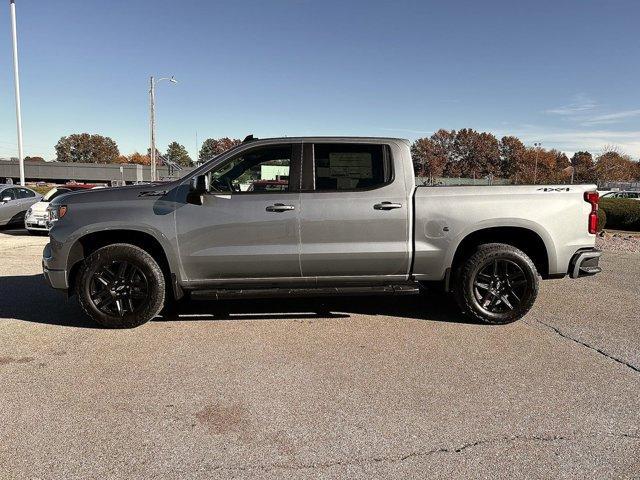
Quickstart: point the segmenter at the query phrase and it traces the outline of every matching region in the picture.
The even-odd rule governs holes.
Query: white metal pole
[[[18,147],[18,152],[20,176],[20,184],[24,186],[25,184],[24,158],[23,147],[22,124],[21,111],[20,91],[19,76],[18,54],[17,45],[17,30],[16,23],[15,0],[10,0],[10,11],[12,32],[13,48],[14,81],[15,85],[16,118],[17,125]]]
[[[150,78],[150,156],[151,178],[152,182],[156,180],[156,163],[155,140],[155,93],[154,91],[155,87],[154,78],[152,75]]]
[[[535,164],[534,171],[534,184],[537,184],[537,179],[538,161],[538,157],[541,144],[541,143],[537,142],[539,143],[534,143],[534,145],[536,148]]]

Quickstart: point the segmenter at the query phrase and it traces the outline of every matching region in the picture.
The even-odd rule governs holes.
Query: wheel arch
[[[75,240],[69,251],[67,264],[68,268],[68,278],[69,292],[72,294],[78,272],[83,260],[97,250],[105,246],[117,243],[124,243],[134,245],[146,251],[157,261],[165,277],[167,284],[172,286],[172,290],[175,298],[181,298],[183,294],[182,290],[178,284],[176,276],[173,272],[177,271],[171,262],[171,258],[167,251],[167,247],[152,233],[138,229],[128,228],[118,228],[114,229],[103,229],[86,233]]]
[[[551,269],[552,264],[555,260],[553,244],[546,232],[540,232],[530,226],[514,225],[502,225],[481,227],[467,233],[450,252],[450,268],[453,272],[460,263],[472,253],[478,245],[489,243],[503,243],[511,245],[521,250],[530,257],[542,277],[547,278]]]

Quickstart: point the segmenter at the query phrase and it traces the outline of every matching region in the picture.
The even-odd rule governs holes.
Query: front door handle
[[[390,210],[399,208],[403,207],[401,203],[394,203],[386,201],[374,205],[374,209],[377,210]]]
[[[277,203],[273,205],[271,205],[266,207],[266,211],[269,212],[281,212],[295,210],[295,207],[292,205],[286,205],[281,203]]]

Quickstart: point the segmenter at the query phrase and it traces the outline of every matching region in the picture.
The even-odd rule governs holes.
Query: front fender
[[[170,268],[171,272],[180,272],[177,257],[175,238],[170,238],[162,231],[150,225],[141,223],[131,224],[119,222],[99,222],[83,226],[71,231],[67,228],[58,228],[57,224],[51,231],[50,238],[50,256],[47,267],[51,269],[66,271],[67,278],[73,266],[84,259],[86,255],[81,240],[89,235],[112,232],[117,233],[117,240],[127,244],[127,232],[134,232],[148,235],[158,242],[164,252]]]

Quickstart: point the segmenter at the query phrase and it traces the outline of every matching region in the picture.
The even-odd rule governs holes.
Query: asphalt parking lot
[[[602,262],[604,273],[590,279],[543,281],[539,300],[530,314],[513,325],[491,327],[465,322],[450,304],[437,296],[217,302],[192,304],[173,318],[159,319],[132,331],[115,331],[96,328],[84,318],[78,306],[43,284],[39,259],[47,238],[4,229],[0,233],[0,475],[1,479],[44,478],[577,478],[639,478],[640,467],[640,253],[607,253]]]

